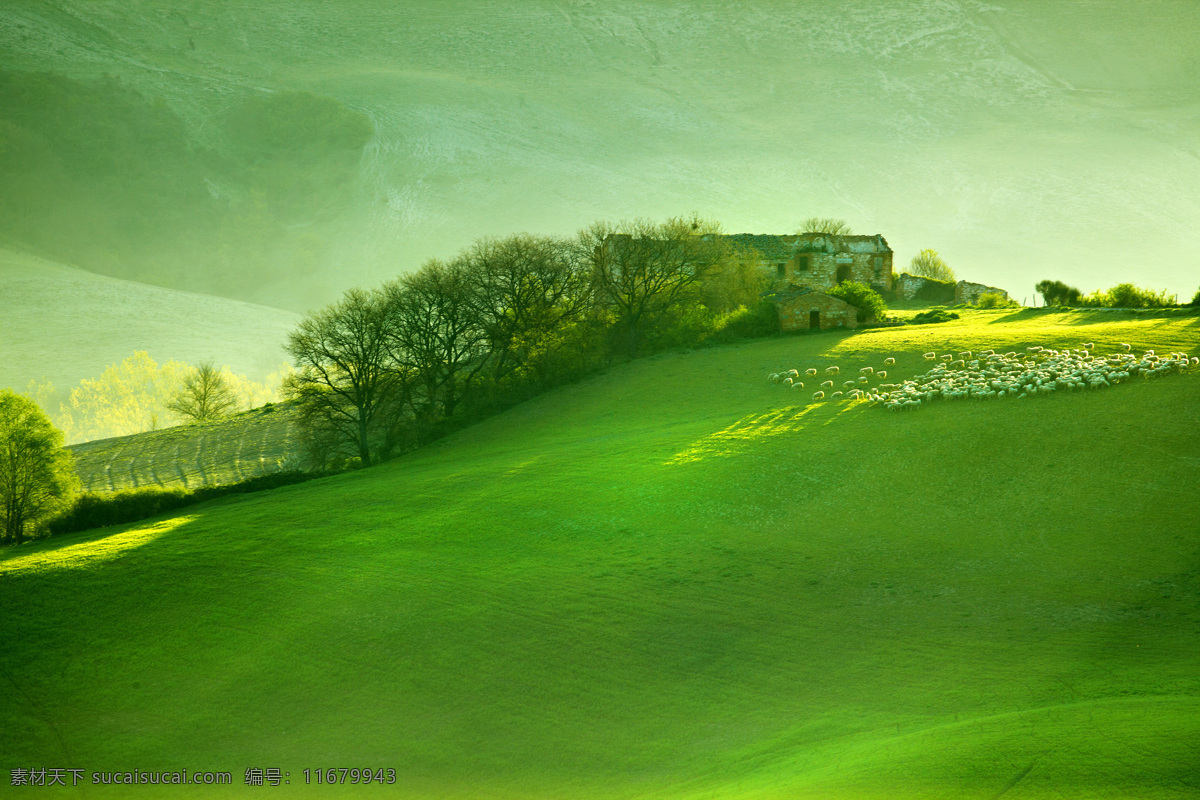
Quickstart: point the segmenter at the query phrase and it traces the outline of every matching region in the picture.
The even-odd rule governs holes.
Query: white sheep
[[[843,383],[843,388],[848,389],[854,387],[856,384],[856,380],[848,380]]]
[[[865,376],[863,376],[859,378],[857,382],[860,384],[868,384],[869,382],[869,378]]]
[[[813,398],[815,400],[820,400],[824,399],[825,395],[824,391],[818,391],[814,393]]]
[[[1082,343],[1081,347],[1089,351],[1095,348],[1095,343]]]
[[[843,397],[843,391],[837,391],[833,392],[830,399],[833,400],[839,399]]]
[[[830,366],[825,369],[826,374],[832,374],[834,375],[839,374],[840,370],[838,366]]]
[[[927,360],[934,360],[937,358],[937,354],[934,352],[927,352],[922,356]]]
[[[865,375],[871,375],[874,371],[874,367],[867,366],[860,369],[860,374]]]
[[[795,369],[791,369],[785,374],[789,377],[795,378],[799,377],[799,372]]]
[[[889,357],[884,360],[884,364],[889,366],[895,364],[895,358],[893,357]]]
[[[833,380],[826,380],[819,385],[823,388],[832,388],[833,384]]]
[[[783,380],[783,384],[786,386],[790,386],[794,383],[793,378],[789,377],[788,377]]]
[[[940,356],[940,359],[945,362],[949,362],[953,360],[953,356],[947,353]]]
[[[805,374],[808,376],[813,376],[817,375],[818,371],[815,367],[807,369]]]
[[[795,381],[792,385],[792,389],[805,389],[805,384],[799,381]]]
[[[1131,351],[1131,344],[1122,342],[1117,344],[1127,352]]]

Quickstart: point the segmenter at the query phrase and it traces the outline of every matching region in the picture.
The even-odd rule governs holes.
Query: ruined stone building
[[[727,237],[733,244],[756,251],[760,257],[760,265],[778,287],[793,284],[819,290],[829,289],[848,279],[867,285],[879,292],[891,290],[893,278],[893,252],[882,235],[841,235],[818,233],[805,233],[796,235],[770,235],[738,234]]]
[[[853,328],[859,324],[858,309],[823,292],[847,280],[864,284],[882,293],[891,290],[893,282],[893,252],[882,235],[842,235],[819,233],[806,233],[795,235],[767,235],[739,234],[726,237],[736,246],[752,250],[758,254],[760,267],[771,280],[772,287],[764,296],[776,304],[781,330]]]

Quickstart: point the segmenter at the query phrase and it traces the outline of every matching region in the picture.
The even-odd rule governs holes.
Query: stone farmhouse
[[[893,252],[882,235],[840,235],[820,233],[805,233],[796,235],[770,235],[738,234],[725,237],[738,247],[751,248],[759,254],[761,268],[771,280],[772,288],[764,295],[776,304],[782,330],[825,329],[836,327],[855,328],[858,324],[857,309],[841,300],[827,295],[823,291],[849,280],[867,285],[881,293],[891,290],[893,283]]]
[[[738,234],[725,237],[733,244],[753,249],[760,254],[760,266],[777,285],[796,284],[818,290],[829,289],[848,279],[867,285],[880,292],[890,291],[893,279],[893,252],[882,235],[839,235],[819,233],[805,233],[796,235],[770,235]]]

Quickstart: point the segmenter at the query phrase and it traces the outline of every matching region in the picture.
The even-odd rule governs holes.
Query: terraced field
[[[84,489],[101,492],[148,486],[181,486],[185,488],[231,483],[280,470],[281,463],[298,456],[295,412],[285,404],[245,412],[217,422],[182,426],[151,432],[83,443],[69,447],[76,457],[76,468]]]

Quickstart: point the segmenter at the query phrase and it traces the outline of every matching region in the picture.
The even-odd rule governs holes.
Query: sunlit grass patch
[[[151,542],[193,520],[195,516],[181,516],[73,544],[64,544],[55,540],[34,542],[0,560],[0,575],[67,569],[85,569],[92,568],[103,562],[110,561]]]

